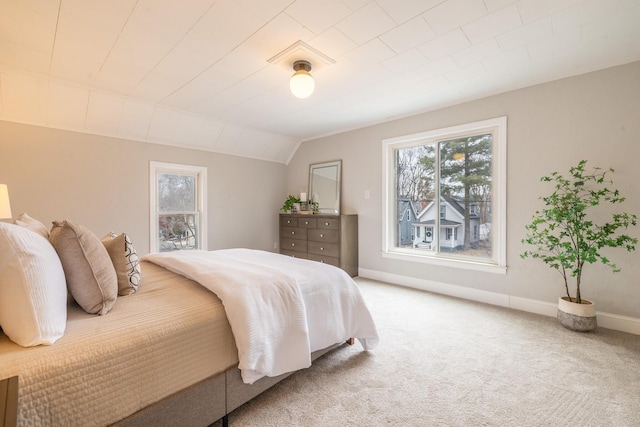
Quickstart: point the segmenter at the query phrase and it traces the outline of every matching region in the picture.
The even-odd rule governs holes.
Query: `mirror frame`
[[[335,204],[336,208],[319,205],[317,211],[318,214],[340,215],[341,205],[341,172],[342,160],[333,161],[320,163],[310,164],[309,169],[309,199],[314,202],[314,177],[319,174],[316,172],[321,169],[334,168],[332,172],[336,182],[335,191]]]

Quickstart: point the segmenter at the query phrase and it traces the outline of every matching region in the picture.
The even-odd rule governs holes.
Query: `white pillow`
[[[51,345],[63,336],[66,327],[67,309],[67,291],[64,273],[60,260],[51,244],[31,230],[7,223],[0,223],[0,325],[7,336],[13,341],[21,346],[28,347],[42,344]]]
[[[27,213],[23,213],[18,216],[15,222],[18,225],[29,229],[41,235],[47,239],[49,239],[49,230],[44,224],[37,220],[31,217]]]

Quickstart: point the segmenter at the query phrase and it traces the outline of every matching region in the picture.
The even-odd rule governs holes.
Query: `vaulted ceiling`
[[[640,0],[143,0],[0,0],[0,119],[68,130],[200,149],[286,163],[301,141],[377,123],[547,81],[640,60]],[[281,61],[269,61],[298,40],[304,43],[298,59],[311,60],[316,89],[312,97],[302,100],[294,97],[287,86],[293,72],[290,55]]]

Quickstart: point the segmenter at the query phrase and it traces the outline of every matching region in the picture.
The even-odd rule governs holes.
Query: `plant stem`
[[[562,274],[564,281],[566,293],[567,293],[567,297],[569,298],[569,301],[571,301],[571,298],[569,290],[567,276],[566,271],[564,266],[562,266]]]

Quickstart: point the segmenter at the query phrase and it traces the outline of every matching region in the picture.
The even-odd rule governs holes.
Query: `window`
[[[176,250],[206,249],[207,245],[206,238],[206,184],[207,180],[205,167],[156,162],[150,162],[150,232],[151,240],[150,244],[151,252],[164,252]]]
[[[506,272],[505,230],[506,190],[506,117],[494,119],[383,140],[383,157],[385,172],[384,243],[383,256],[497,272]],[[398,200],[406,200],[410,203],[422,201],[424,208],[412,224],[401,222],[401,226],[413,227],[415,236],[425,235],[425,239],[416,239],[410,243],[398,238],[403,231],[398,229]]]

